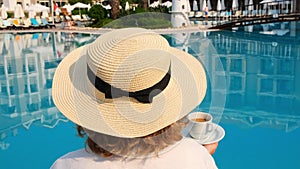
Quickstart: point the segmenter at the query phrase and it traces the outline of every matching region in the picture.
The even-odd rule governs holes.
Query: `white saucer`
[[[225,135],[225,131],[220,125],[213,123],[213,128],[215,128],[209,136],[209,137],[206,138],[201,140],[196,140],[201,144],[209,144],[217,142],[223,139]]]

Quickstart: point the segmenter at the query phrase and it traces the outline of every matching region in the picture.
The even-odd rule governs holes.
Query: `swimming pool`
[[[235,29],[231,31],[197,32],[183,32],[164,35],[172,46],[193,54],[205,64],[208,73],[211,77],[210,82],[210,88],[204,102],[196,110],[209,111],[226,131],[226,136],[220,143],[217,151],[214,156],[220,169],[237,169],[270,168],[274,169],[289,168],[300,168],[300,164],[297,157],[300,152],[298,141],[300,137],[300,54],[299,23],[284,23],[286,33],[278,32],[284,25],[276,24]],[[70,151],[83,147],[84,141],[76,136],[74,125],[59,113],[52,102],[51,93],[52,78],[55,70],[60,61],[70,51],[80,46],[93,41],[99,35],[60,32],[56,33],[14,34],[0,34],[0,77],[1,81],[0,114],[0,168],[49,168],[56,158]],[[225,95],[227,100],[222,99]]]

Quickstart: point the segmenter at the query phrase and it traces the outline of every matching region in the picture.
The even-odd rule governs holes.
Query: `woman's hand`
[[[218,142],[214,142],[216,143],[207,144],[203,145],[208,151],[211,155],[214,154],[218,146]]]

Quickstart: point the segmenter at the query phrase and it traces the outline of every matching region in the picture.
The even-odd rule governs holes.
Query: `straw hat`
[[[52,93],[54,102],[58,109],[69,119],[75,123],[87,129],[97,132],[113,136],[131,138],[145,136],[155,132],[175,122],[185,116],[202,102],[206,92],[207,84],[205,71],[201,63],[191,55],[175,48],[170,47],[166,39],[159,35],[148,30],[140,28],[127,28],[112,31],[102,35],[91,44],[81,47],[73,51],[63,59],[57,68],[53,81]]]

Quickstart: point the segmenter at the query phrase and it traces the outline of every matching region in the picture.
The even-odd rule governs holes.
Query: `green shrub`
[[[132,27],[137,26],[135,27],[152,28],[167,28],[171,27],[170,15],[165,14],[169,12],[169,8],[161,6],[157,8],[148,8],[148,11],[141,7],[140,3],[139,6],[135,8],[135,11],[131,10],[125,11],[125,6],[126,0],[121,0],[120,3],[122,5],[122,9],[120,11],[120,19],[115,20],[108,18],[109,11],[105,9],[100,5],[95,5],[88,11],[88,15],[93,19],[93,23],[88,26],[95,27],[101,27],[106,26],[104,27],[119,28]],[[130,5],[132,3],[138,3],[141,1],[135,0],[129,0]]]
[[[114,20],[110,18],[105,18],[103,19],[99,20],[101,21],[94,22],[87,26],[92,27],[99,28],[104,26],[108,24]]]
[[[92,6],[90,10],[88,12],[88,16],[93,19],[94,19],[95,24],[96,23],[100,21],[105,18],[106,18],[107,14],[106,8],[105,10],[101,5],[95,5],[93,6]]]
[[[115,20],[104,26],[107,28],[118,28],[135,27],[139,27],[151,29],[162,28],[170,28],[171,26],[170,15],[165,14],[161,13],[157,13],[151,12],[152,13],[146,12],[148,13],[142,13],[131,15],[126,16],[121,18],[117,20]]]
[[[7,18],[13,18],[14,14],[15,13],[7,12]]]

